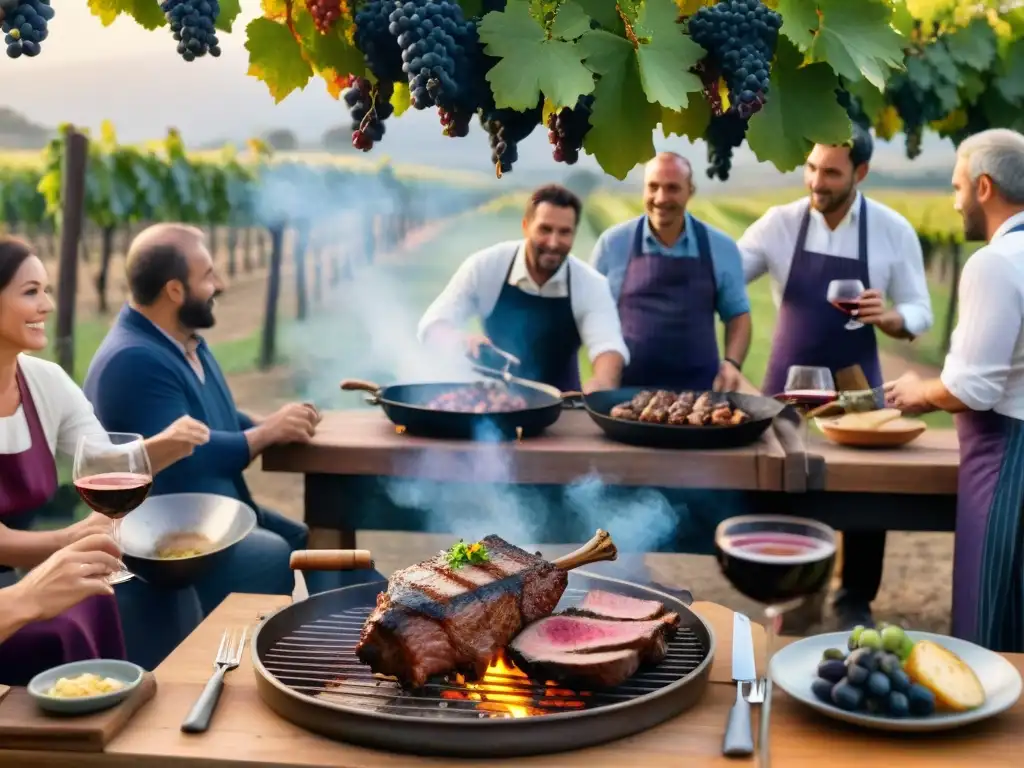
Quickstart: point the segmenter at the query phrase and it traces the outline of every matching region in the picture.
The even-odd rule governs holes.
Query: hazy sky
[[[130,16],[122,15],[110,27],[104,28],[100,21],[90,13],[86,0],[59,0],[53,3],[56,14],[50,25],[50,34],[44,44],[43,54],[35,61],[48,66],[64,66],[96,61],[133,57],[150,52],[155,56],[165,54],[168,48],[170,32],[166,26],[150,32],[137,25]],[[243,49],[245,39],[244,30],[246,22],[260,13],[260,0],[241,0],[242,14],[235,22],[232,34],[223,36],[223,48],[236,50]]]

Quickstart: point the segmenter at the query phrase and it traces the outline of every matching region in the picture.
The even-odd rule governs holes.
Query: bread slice
[[[983,686],[974,671],[954,653],[932,641],[922,640],[915,644],[905,663],[904,668],[909,677],[915,682],[929,689],[935,695],[937,707],[948,711],[961,712],[976,709],[985,703],[985,694]]]
[[[871,411],[846,414],[833,422],[832,426],[839,429],[850,430],[871,431],[879,429],[883,424],[901,417],[901,412],[896,409],[882,409]]]

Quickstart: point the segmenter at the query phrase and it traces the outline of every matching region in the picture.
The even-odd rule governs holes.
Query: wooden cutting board
[[[0,743],[6,749],[81,752],[102,752],[138,710],[154,696],[157,687],[155,677],[147,672],[137,689],[125,700],[113,708],[92,714],[76,716],[63,716],[45,713],[22,687],[11,688],[0,702]]]

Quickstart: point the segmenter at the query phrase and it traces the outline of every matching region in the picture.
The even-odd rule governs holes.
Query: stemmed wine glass
[[[778,399],[792,405],[803,413],[807,411],[830,402],[837,398],[835,383],[831,372],[827,367],[794,365],[788,368],[783,394]]]
[[[102,433],[81,437],[76,448],[73,471],[73,481],[82,500],[93,510],[112,519],[112,537],[120,549],[121,544],[120,531],[121,519],[137,507],[147,498],[153,483],[151,463],[141,435],[130,433]],[[112,585],[123,583],[135,577],[119,560],[120,570],[108,577],[107,582]]]
[[[827,300],[840,311],[851,316],[859,307],[859,297],[866,290],[863,282],[859,280],[832,280],[829,284],[827,291]],[[862,323],[852,318],[843,326],[848,330],[854,330],[864,327]]]
[[[716,556],[722,574],[740,593],[764,606],[766,642],[765,673],[768,683],[764,706],[768,706],[771,687],[770,663],[784,614],[796,608],[807,598],[814,595],[827,584],[832,573],[836,552],[836,533],[831,527],[813,520],[781,515],[750,515],[729,518],[719,524],[715,533]],[[768,767],[768,733],[762,733],[765,746],[758,749],[760,768]]]

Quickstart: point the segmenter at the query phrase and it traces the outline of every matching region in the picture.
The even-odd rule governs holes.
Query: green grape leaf
[[[961,96],[962,105],[970,104],[974,104],[989,86],[985,78],[981,73],[971,69],[961,70],[959,88]]]
[[[826,61],[836,73],[850,80],[865,78],[881,90],[890,71],[901,67],[904,59],[903,47],[905,40],[890,24],[892,9],[884,0],[818,0],[821,20],[808,54],[812,61]]]
[[[590,30],[590,18],[578,4],[572,0],[567,1],[560,6],[551,28],[551,37],[562,40],[576,40]]]
[[[692,141],[701,140],[711,119],[711,109],[706,99],[701,98],[691,100],[685,109],[678,111],[663,109],[661,117],[662,134],[667,138],[672,135],[676,135],[688,138]]]
[[[484,15],[482,14],[482,4],[481,0],[458,0],[458,4],[462,8],[465,19]]]
[[[394,90],[390,102],[394,110],[393,115],[396,119],[406,112],[411,107],[411,95],[407,82],[405,83],[395,83]]]
[[[780,31],[785,35],[802,51],[806,51],[813,43],[815,34],[819,26],[816,0],[779,0],[777,11],[782,15],[784,21]]]
[[[951,34],[943,35],[943,40],[952,59],[958,64],[977,70],[986,70],[993,64],[997,49],[997,43],[995,32],[985,19],[975,18],[968,26],[960,28]]]
[[[91,13],[99,19],[104,26],[108,26],[112,24],[121,13],[126,12],[127,7],[133,0],[88,0],[87,4]]]
[[[960,70],[946,45],[942,42],[937,42],[924,48],[921,56],[934,70],[938,79],[956,84],[960,77]]]
[[[989,88],[981,99],[982,110],[992,127],[1001,127],[1019,131],[1024,130],[1024,112],[1019,107],[1003,97],[1002,93],[997,88]]]
[[[293,9],[293,24],[302,46],[306,61],[318,72],[330,71],[341,77],[351,74],[362,74],[365,69],[364,55],[354,46],[350,44],[337,29],[328,34],[321,34],[317,31],[312,15],[302,6],[295,5]]]
[[[305,88],[314,74],[312,67],[303,57],[301,47],[286,26],[264,18],[256,18],[246,26],[247,38],[245,46],[249,54],[249,68],[247,74],[264,82],[267,86],[276,103],[280,103],[293,92]]]
[[[230,33],[234,22],[241,13],[241,5],[240,0],[220,0],[220,11],[216,23],[216,29]]]
[[[771,162],[781,171],[788,172],[803,164],[814,143],[839,144],[849,139],[852,129],[848,116],[836,99],[835,92],[839,82],[835,74],[825,63],[804,64],[801,52],[787,39],[780,37],[770,79],[770,95],[764,107],[750,119],[747,135],[747,143],[759,160]]]
[[[492,88],[497,107],[524,111],[535,106],[543,94],[558,107],[574,107],[579,97],[594,92],[594,76],[582,62],[582,53],[576,42],[548,37],[543,27],[530,15],[529,4],[523,0],[509,0],[503,13],[488,13],[479,24],[479,39],[484,43],[487,54],[502,59],[485,75]],[[565,27],[573,32],[577,24],[571,20]]]
[[[657,103],[670,110],[682,110],[688,105],[690,93],[702,91],[703,86],[700,78],[688,71],[706,55],[704,49],[693,41],[676,22],[678,9],[673,0],[646,0],[637,21],[639,27],[652,31],[649,40],[641,40],[636,52],[643,89],[651,103]]]
[[[607,31],[618,32],[624,29],[621,18],[618,13],[616,0],[574,0],[588,16],[596,21]]]
[[[1018,39],[1011,44],[999,65],[999,74],[993,79],[993,86],[1007,102],[1018,104],[1024,100],[1024,39]]]
[[[594,94],[594,104],[590,120],[591,128],[585,136],[584,149],[596,158],[604,171],[622,181],[634,166],[654,156],[653,131],[661,117],[661,108],[648,101],[643,89],[640,72],[633,47],[626,39],[602,30],[596,30],[584,36],[578,45],[583,49],[586,65],[600,76]]]
[[[166,25],[167,21],[165,15],[157,2],[149,2],[149,0],[126,0],[123,4],[127,6],[127,11],[135,20],[139,25],[148,30],[154,30]]]
[[[893,12],[891,24],[902,35],[909,38],[913,32],[915,27],[916,21],[907,4],[901,0],[893,0],[892,5]]]

